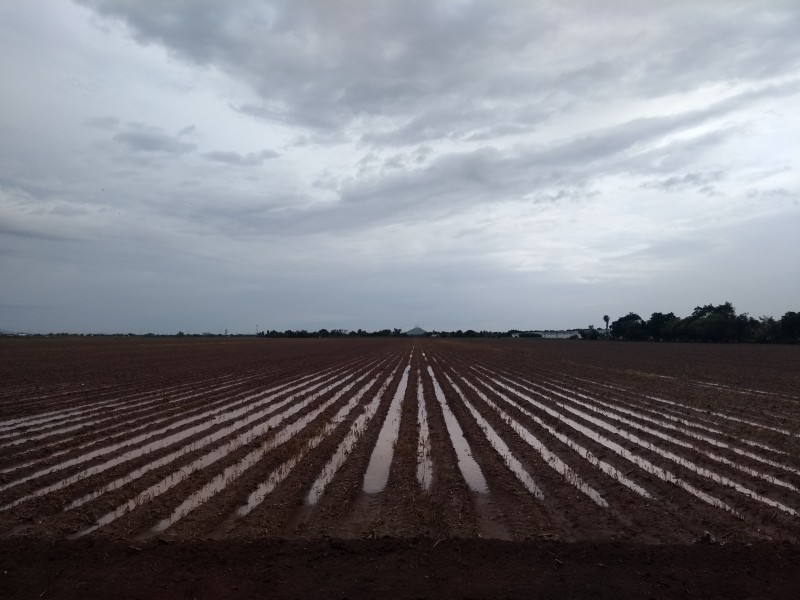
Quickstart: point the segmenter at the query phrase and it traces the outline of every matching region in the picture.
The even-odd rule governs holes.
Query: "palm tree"
[[[609,321],[610,319],[608,315],[604,315],[603,318],[604,321],[606,326],[605,332],[605,336],[606,338],[608,337],[608,333]]]

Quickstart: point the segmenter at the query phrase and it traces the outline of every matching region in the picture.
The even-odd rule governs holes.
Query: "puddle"
[[[191,415],[186,417],[181,421],[173,421],[179,415],[174,415],[153,419],[141,425],[133,427],[122,432],[105,438],[98,438],[76,446],[57,451],[52,451],[45,457],[4,468],[0,473],[9,472],[44,461],[49,461],[58,456],[96,446],[116,438],[123,438],[142,430],[148,430],[161,423],[172,421],[170,425],[159,431],[147,431],[146,435],[125,439],[117,445],[103,446],[100,455],[115,451],[126,446],[133,445],[164,431],[179,427],[178,423],[186,424],[200,419],[209,414],[208,409],[200,415],[196,413],[203,408],[185,411]],[[280,395],[291,391],[303,385],[311,383],[324,376],[327,370],[286,383],[274,387],[267,390],[236,399],[225,399],[209,404],[205,409],[222,406],[224,410],[266,394]],[[58,466],[33,477],[39,476],[96,458],[98,455],[93,454],[88,456],[78,457],[80,462],[68,464],[64,467]],[[42,445],[18,453],[18,457],[40,449]],[[253,403],[250,408],[256,408],[260,403]],[[68,443],[70,440],[61,440],[59,444]]]
[[[500,416],[524,441],[538,452],[547,465],[561,475],[568,483],[576,488],[588,497],[601,508],[608,508],[608,503],[596,490],[589,485],[568,465],[555,454],[548,449],[543,443],[481,392],[467,380],[463,379],[464,383],[476,392],[482,400]]]
[[[6,433],[13,430],[13,429],[64,421],[73,418],[77,415],[98,412],[108,407],[119,405],[123,405],[140,396],[154,393],[152,392],[144,392],[123,397],[117,397],[107,400],[96,401],[80,408],[64,408],[47,411],[4,421],[0,425],[0,432]],[[82,390],[75,393],[78,399],[85,400],[85,394]]]
[[[6,440],[0,443],[0,447],[11,447],[36,441],[82,429],[116,418],[117,417],[107,417],[107,418],[79,423],[53,429],[39,433],[39,429],[35,435],[30,435],[26,432],[16,432],[15,434],[7,436]]]
[[[123,402],[119,408],[108,407],[101,409],[93,409],[78,413],[72,416],[49,421],[35,430],[22,432],[18,431],[9,433],[0,438],[19,438],[1,442],[0,446],[11,446],[36,441],[63,434],[68,433],[114,420],[121,421],[125,419],[131,421],[145,418],[148,412],[156,408],[161,412],[179,403],[183,403],[242,384],[241,380],[236,382],[197,392],[186,393],[168,398],[168,394],[160,390],[156,394],[149,392],[146,399],[135,403],[128,401]],[[176,417],[173,415],[156,420],[160,422]],[[74,436],[56,442],[59,443],[68,443]],[[102,418],[93,418],[98,411],[103,413]],[[212,403],[211,405],[227,402],[226,399]],[[75,416],[88,418],[76,420]],[[151,420],[149,424],[151,427],[156,421]]]
[[[534,393],[546,398],[557,406],[603,429],[620,436],[669,460],[697,474],[713,481],[731,488],[752,499],[756,500],[794,516],[799,515],[795,510],[781,503],[761,495],[735,481],[699,466],[686,459],[660,447],[653,443],[642,439],[632,433],[596,418],[582,411],[566,405],[552,398],[548,398],[539,392],[530,389]],[[541,388],[541,386],[527,380],[520,380],[534,387]],[[555,391],[550,394],[558,395]]]
[[[458,466],[467,484],[473,492],[484,494],[489,492],[488,485],[479,466],[473,457],[468,443],[458,422],[449,407],[443,391],[430,365],[428,365],[427,370],[432,381],[434,390],[435,396],[442,410],[448,434],[457,456]]]
[[[52,394],[28,396],[30,388],[36,386],[23,386],[13,389],[4,390],[0,395],[4,401],[14,401],[24,395],[24,400],[19,403],[20,407],[35,411],[38,408],[48,408],[45,412],[33,413],[9,419],[0,420],[0,430],[4,430],[11,426],[27,420],[60,413],[70,409],[64,407],[60,408],[52,408],[56,405],[69,403],[75,396],[90,394],[100,395],[111,392],[113,386],[109,385],[87,388],[82,383],[79,386],[57,391],[54,390]]]
[[[597,457],[587,449],[545,422],[541,418],[498,390],[493,388],[493,393],[507,403],[519,410],[554,437],[566,445],[594,467],[600,470],[612,479],[623,485],[632,491],[643,497],[648,498],[652,497],[646,490],[630,479],[612,465]],[[487,399],[485,395],[473,386],[470,382],[466,381],[467,385],[473,388],[483,399]]]
[[[513,454],[510,449],[504,441],[491,426],[466,398],[457,385],[446,373],[445,376],[455,391],[460,397],[462,402],[476,421],[486,437],[490,444],[501,457],[506,465],[529,492],[538,499],[542,500],[544,496],[541,490],[533,479],[521,463]]]
[[[72,420],[76,417],[107,410],[116,406],[126,407],[143,405],[141,397],[145,397],[144,403],[151,404],[163,402],[166,396],[181,388],[188,389],[188,392],[183,392],[175,401],[184,401],[189,398],[217,392],[245,382],[252,378],[248,377],[231,382],[205,389],[199,392],[192,392],[197,383],[181,384],[161,388],[157,391],[146,391],[95,403],[80,408],[55,410],[26,417],[5,421],[0,430],[4,431],[19,427],[28,427],[36,425]],[[130,401],[140,398],[132,405]]]
[[[16,439],[8,439],[0,443],[0,447],[11,447],[29,443],[73,432],[79,432],[78,434],[92,431],[99,424],[110,421],[131,416],[136,413],[126,414],[114,415],[103,418],[75,423],[61,427],[55,426],[51,428],[39,429],[35,430],[35,434],[30,436],[28,432],[17,432],[13,435],[7,437]],[[57,444],[67,443],[75,437],[74,435],[52,443],[59,443]],[[153,409],[147,408],[140,411],[144,413]],[[83,432],[78,430],[86,430]]]
[[[246,515],[263,502],[264,498],[276,488],[291,472],[294,468],[309,452],[315,448],[334,430],[344,421],[347,416],[360,401],[373,382],[369,383],[355,396],[324,426],[322,431],[307,442],[301,451],[289,459],[271,473],[264,482],[257,487],[249,496],[247,502],[236,510],[238,516],[242,517]],[[375,404],[375,411],[377,408],[377,403],[394,377],[394,371],[383,383],[370,404]]]
[[[239,507],[236,512],[236,516],[243,517],[250,513],[256,507],[263,502],[267,495],[271,493],[291,472],[300,461],[315,447],[324,439],[324,435],[318,435],[311,439],[302,451],[296,454],[282,464],[270,474],[267,478],[255,491],[251,493],[245,505]]]
[[[305,400],[295,405],[283,414],[276,417],[282,419],[297,412],[326,392],[341,384],[339,381],[317,390],[322,383],[293,394],[281,401],[267,406],[258,412],[254,413],[211,434],[202,440],[197,440],[166,456],[134,471],[126,476],[123,484],[116,480],[90,495],[91,497],[84,496],[85,502],[105,493],[107,487],[114,489],[153,469],[168,463],[185,454],[201,447],[252,423],[278,410],[302,396],[308,396]],[[71,485],[84,478],[92,476],[128,461],[167,446],[241,415],[246,410],[251,410],[259,404],[257,403],[207,423],[173,434],[150,444],[132,450],[70,477],[39,489],[8,504],[0,507],[1,511],[25,501]],[[274,426],[273,418],[255,429],[265,431]],[[241,435],[253,437],[260,434],[252,430]],[[97,451],[107,453],[109,449],[105,448]],[[269,402],[271,397],[264,399],[261,403]],[[56,467],[52,467],[46,472],[52,472]],[[78,459],[73,459],[73,464],[77,464]],[[71,466],[67,460],[63,465]],[[33,479],[35,474],[25,480]]]
[[[645,459],[631,452],[599,433],[579,423],[511,386],[500,381],[489,374],[487,378],[495,385],[512,393],[540,410],[557,419],[582,434],[619,455],[643,470],[655,476],[664,481],[675,485],[714,507],[720,508],[742,519],[737,511],[719,499],[696,488],[667,470],[657,466]]]
[[[256,464],[258,453],[262,456],[281,443],[285,442],[348,391],[367,376],[367,372],[340,391],[320,407],[262,444],[260,448],[250,453],[238,463],[230,467],[188,498],[171,516],[157,524],[155,530],[162,530],[169,526],[166,522],[174,523],[208,498],[209,493],[218,491],[226,480],[232,481],[248,465]],[[78,532],[74,537],[82,537],[110,523],[150,500],[184,481],[191,473],[210,465],[253,439],[248,432],[229,442],[230,448],[227,452],[219,448],[174,472],[127,502],[102,517],[93,525]],[[294,406],[285,412],[297,411]]]
[[[789,483],[770,475],[740,464],[696,446],[688,442],[676,438],[665,433],[619,415],[557,392],[551,392],[586,409],[619,422],[630,426],[671,443],[703,455],[708,458],[736,469],[752,477],[761,479],[777,486],[786,488],[799,493],[800,489]],[[614,407],[615,410],[649,422],[653,422],[663,427],[677,429],[673,426],[636,413],[630,410]],[[728,448],[728,445],[709,438],[689,433],[694,437],[720,447]],[[583,398],[591,399],[587,396],[559,386],[564,391]]]
[[[362,414],[357,417],[346,436],[311,487],[306,497],[306,504],[312,505],[316,504],[335,475],[350,455],[353,449],[364,433],[369,422],[377,411],[381,399],[384,393],[387,383],[367,406]],[[406,367],[401,385],[404,393],[410,367]],[[387,466],[387,479],[388,477],[388,464]]]
[[[283,406],[297,397],[315,390],[322,384],[318,383],[295,394],[273,405],[269,405],[273,400],[292,390],[307,384],[293,385],[287,389],[285,383],[279,386],[280,391],[270,390],[269,395],[256,402],[241,406],[250,400],[241,400],[206,412],[173,422],[166,426],[102,448],[35,472],[0,486],[1,491],[58,471],[74,466],[139,443],[203,419],[202,423],[171,434],[143,446],[129,451],[102,464],[86,470],[81,478],[96,474],[129,460],[166,447],[225,422],[235,419],[266,404],[268,412]],[[255,394],[247,398],[263,396],[264,392]],[[65,485],[54,488],[47,487],[49,492]],[[231,410],[232,406],[239,406],[237,410]],[[36,497],[42,494],[35,492]]]
[[[200,489],[192,494],[177,507],[170,516],[157,523],[151,530],[155,532],[163,531],[214,496],[229,485],[245,471],[257,463],[270,451],[291,439],[306,427],[323,412],[353,388],[359,382],[365,378],[366,374],[353,383],[337,397],[332,398],[323,405],[308,415],[287,427],[280,433],[270,440],[264,443],[262,447],[250,453],[237,463],[228,467]],[[353,408],[378,378],[374,377],[363,386],[345,407],[348,413]]]
[[[722,389],[729,392],[746,395],[751,394],[781,397],[786,397],[794,399],[800,399],[800,396],[787,395],[782,393],[766,391],[749,388],[736,387],[718,383],[699,381],[692,381],[691,383],[698,386]]]
[[[782,428],[778,428],[746,419],[739,418],[734,416],[719,412],[691,406],[670,400],[651,395],[643,395],[644,398],[673,406],[705,415],[713,415],[729,421],[745,424],[775,432],[791,437],[800,437],[800,433],[796,433]],[[599,384],[610,389],[625,391],[623,388],[606,384]]]
[[[417,391],[418,411],[417,417],[418,427],[417,470],[417,480],[425,492],[429,491],[432,482],[433,474],[433,465],[428,422],[420,371],[417,371],[418,381]]]
[[[252,416],[247,419],[230,425],[144,466],[135,470],[95,491],[72,502],[65,510],[77,507],[108,492],[121,487],[150,471],[168,464],[184,455],[204,447],[257,420],[256,416]],[[191,472],[204,468],[272,430],[288,418],[299,412],[318,399],[319,392],[294,405],[283,412],[273,416],[266,421],[244,432],[203,456],[192,464]],[[292,435],[295,427],[304,426],[364,378],[365,374],[338,392],[328,401],[275,436],[279,443],[285,441],[282,436]],[[272,412],[275,407],[269,407]],[[258,418],[265,416],[261,414]]]
[[[800,433],[796,433],[783,428],[774,427],[747,419],[737,417],[716,411],[709,410],[693,409],[694,410],[722,418],[729,421],[736,422],[779,433],[786,436],[793,437],[800,437]],[[650,396],[646,396],[649,398],[654,398]]]
[[[728,437],[731,434],[711,426],[708,421],[696,416],[691,421],[686,414],[670,408],[658,410],[650,406],[642,406],[637,399],[633,399],[639,410],[652,414],[680,425],[674,429],[691,436],[697,436],[713,444],[724,443],[725,447],[737,453],[774,466],[791,470],[791,468],[781,464],[723,442],[719,442],[691,430],[696,430],[724,437]],[[760,442],[737,436],[737,441],[746,445],[783,455],[790,454],[782,450]],[[613,399],[616,403],[615,410],[624,411],[618,407],[621,402],[630,406],[631,399],[617,397]],[[610,387],[602,384],[579,378],[573,378],[595,386]],[[626,392],[621,388],[614,387],[615,391]],[[605,398],[596,401],[600,403],[607,403]],[[664,423],[664,427],[669,427]]]
[[[400,423],[402,404],[406,391],[410,368],[410,364],[405,369],[383,424],[364,477],[363,490],[369,494],[382,492],[387,484],[395,447],[398,439]]]

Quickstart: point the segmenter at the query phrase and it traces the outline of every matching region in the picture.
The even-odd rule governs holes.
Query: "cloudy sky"
[[[733,302],[739,312],[777,316],[800,307],[800,3],[793,1],[632,1],[239,0],[231,3],[212,0],[2,0],[0,15],[0,331],[249,332],[259,329],[381,328],[474,329],[545,328],[602,325],[602,314],[669,312],[687,315],[697,304]]]

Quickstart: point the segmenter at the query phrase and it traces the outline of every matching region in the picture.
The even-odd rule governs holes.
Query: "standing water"
[[[364,478],[363,488],[366,493],[378,493],[384,489],[387,483],[395,446],[398,439],[402,404],[406,391],[410,367],[410,363],[405,369],[398,387],[393,399],[379,435],[376,445],[373,450]]]
[[[472,491],[483,494],[488,493],[488,485],[479,466],[473,457],[468,443],[458,422],[448,406],[444,393],[431,367],[427,366],[428,372],[432,380],[436,398],[441,406],[447,430],[457,456],[458,466],[466,482]]]
[[[418,439],[417,462],[417,480],[425,491],[429,491],[432,480],[433,468],[429,431],[422,384],[419,371],[418,372],[418,385],[417,389],[418,411]]]

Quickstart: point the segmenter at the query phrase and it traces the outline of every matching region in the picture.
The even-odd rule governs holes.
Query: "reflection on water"
[[[417,480],[425,491],[429,490],[432,482],[433,472],[433,463],[431,453],[431,448],[427,412],[425,404],[421,375],[418,370],[417,374],[418,378],[417,394],[418,406],[417,420],[418,424],[417,472]]]
[[[493,402],[484,395],[479,393],[482,399],[499,414],[502,419],[529,445],[537,451],[549,467],[559,473],[565,480],[587,496],[598,505],[604,508],[608,507],[607,501],[593,488],[582,479],[576,472],[553,453],[537,438]],[[464,402],[471,408],[465,397]],[[467,384],[474,388],[465,380]]]
[[[215,450],[174,472],[135,497],[99,519],[95,524],[78,532],[74,537],[81,537],[117,519],[135,508],[161,494],[182,482],[192,473],[213,463],[224,455]],[[227,485],[249,466],[253,464],[267,452],[286,441],[299,431],[298,423],[307,423],[311,420],[308,414],[263,443],[260,448],[248,454],[245,458],[226,470],[221,479]],[[199,505],[190,497],[168,518],[155,526],[166,528]],[[329,400],[312,412],[316,416],[331,405],[360,381],[367,377],[367,372],[342,389]],[[195,494],[197,498],[207,498],[224,487],[220,485],[220,476],[218,476]],[[240,447],[252,440],[251,433],[247,432],[233,440]],[[275,417],[285,417],[295,413],[300,409],[292,406],[284,413]]]
[[[458,422],[449,407],[442,389],[430,365],[426,368],[433,383],[435,396],[441,407],[449,437],[456,453],[458,466],[467,484],[473,492],[485,494],[489,492],[488,484],[479,466],[473,457],[468,443]]]
[[[290,474],[293,469],[309,452],[315,448],[342,423],[353,409],[361,400],[364,394],[372,385],[377,377],[368,384],[360,389],[358,393],[343,407],[339,411],[329,422],[324,425],[321,432],[306,442],[300,450],[271,473],[249,496],[245,504],[239,507],[236,512],[237,516],[241,517],[245,516],[262,503],[267,495]],[[370,404],[374,404],[376,410],[377,404],[394,376],[394,371],[383,383]],[[369,404],[365,413],[370,411]]]
[[[491,382],[521,398],[533,406],[543,411],[579,432],[616,453],[645,471],[666,482],[671,483],[681,488],[710,505],[726,510],[739,518],[742,518],[737,511],[722,501],[698,489],[670,472],[631,452],[599,433],[579,423],[511,386],[493,377],[487,377]],[[536,391],[532,393],[539,395]]]
[[[362,437],[368,424],[378,409],[380,401],[394,374],[392,374],[386,381],[370,403],[366,406],[363,413],[357,417],[344,439],[323,468],[320,474],[312,485],[306,498],[306,503],[311,505],[316,504],[335,475],[350,455],[356,444]],[[407,366],[403,375],[403,382],[407,381],[409,367]]]
[[[702,467],[687,459],[661,447],[630,432],[555,399],[549,398],[555,405],[605,430],[618,435],[642,447],[652,451],[673,462],[695,473],[713,481],[731,488],[749,497],[794,516],[798,516],[798,512],[782,503],[766,497],[754,491],[735,481]],[[547,392],[553,396],[562,398],[578,405],[584,404],[578,400],[553,391],[531,381],[522,379],[520,380],[533,387]],[[638,430],[652,433],[656,431],[642,425],[635,424]],[[666,438],[670,437],[659,432],[657,437]],[[540,391],[530,390],[535,394],[542,395]],[[616,418],[620,421],[630,421],[621,417]],[[599,414],[605,412],[600,409],[594,409]],[[690,444],[683,444],[693,448]],[[734,466],[738,465],[729,461]]]
[[[448,380],[484,433],[491,445],[503,459],[507,466],[529,492],[535,497],[539,499],[543,499],[543,494],[541,490],[533,479],[517,458],[513,454],[510,449],[504,441],[491,426],[466,398],[457,385],[446,373],[445,376]]]
[[[570,395],[553,392],[561,397],[593,412],[630,426],[681,447],[697,452],[713,460],[734,468],[753,477],[762,479],[774,485],[786,488],[796,492],[800,491],[797,487],[788,482],[731,460],[690,443],[622,416],[616,413],[626,414],[640,420],[655,424],[667,429],[675,430],[679,429],[669,423],[620,407],[606,405],[588,396],[560,386],[554,386]],[[714,446],[737,451],[728,444],[688,431],[684,434],[700,441],[704,441]],[[764,459],[746,451],[738,451],[745,456],[750,456],[756,460],[775,466],[782,466],[786,471],[800,472],[777,462]],[[587,399],[587,403],[576,398]]]
[[[325,393],[340,383],[337,381],[314,394],[310,394],[319,384],[292,395],[279,402],[272,404],[203,438],[194,441],[167,455],[149,463],[103,486],[97,490],[74,501],[66,509],[74,508],[107,492],[116,489],[154,469],[165,465],[188,453],[210,444],[241,428],[246,427],[270,414],[275,415],[267,421],[255,426],[194,462],[195,468],[202,468],[222,458],[232,451],[265,433],[318,398],[318,394]],[[186,429],[141,447],[131,450],[105,462],[60,481],[39,489],[0,508],[1,511],[10,508],[22,502],[68,486],[84,478],[95,475],[121,464],[163,448],[242,414],[243,410],[238,410],[205,424]],[[301,396],[308,396],[305,400],[293,405],[287,410],[276,415],[277,411]]]
[[[385,419],[364,477],[363,490],[367,493],[377,493],[382,491],[386,486],[388,479],[395,446],[398,439],[400,423],[402,404],[406,391],[410,367],[410,365],[406,367]]]
[[[622,484],[642,497],[651,498],[651,496],[646,490],[630,479],[612,465],[601,459],[569,437],[560,432],[548,424],[535,414],[499,390],[493,389],[495,395],[527,416],[551,435],[566,445],[593,466],[597,468],[614,480]],[[466,384],[475,390],[477,394],[491,406],[497,406],[470,382],[465,380]]]
[[[147,431],[145,433],[118,443],[109,445],[35,472],[0,486],[1,491],[42,476],[77,465],[147,440],[164,433],[168,435],[122,454],[55,484],[43,488],[23,498],[18,499],[16,503],[62,488],[86,477],[97,474],[115,466],[168,446],[201,432],[215,427],[221,423],[235,419],[263,405],[267,405],[277,397],[306,384],[297,384],[287,389],[284,383],[280,392],[269,395],[254,403],[246,398],[209,411],[173,422],[161,428]],[[297,394],[271,406],[267,410],[274,410],[285,405],[298,395]],[[175,429],[198,421],[198,424],[176,432]],[[314,388],[308,388],[299,394],[306,393],[322,384],[315,384]],[[249,398],[264,396],[264,391]],[[232,406],[241,406],[235,410],[231,410]]]

